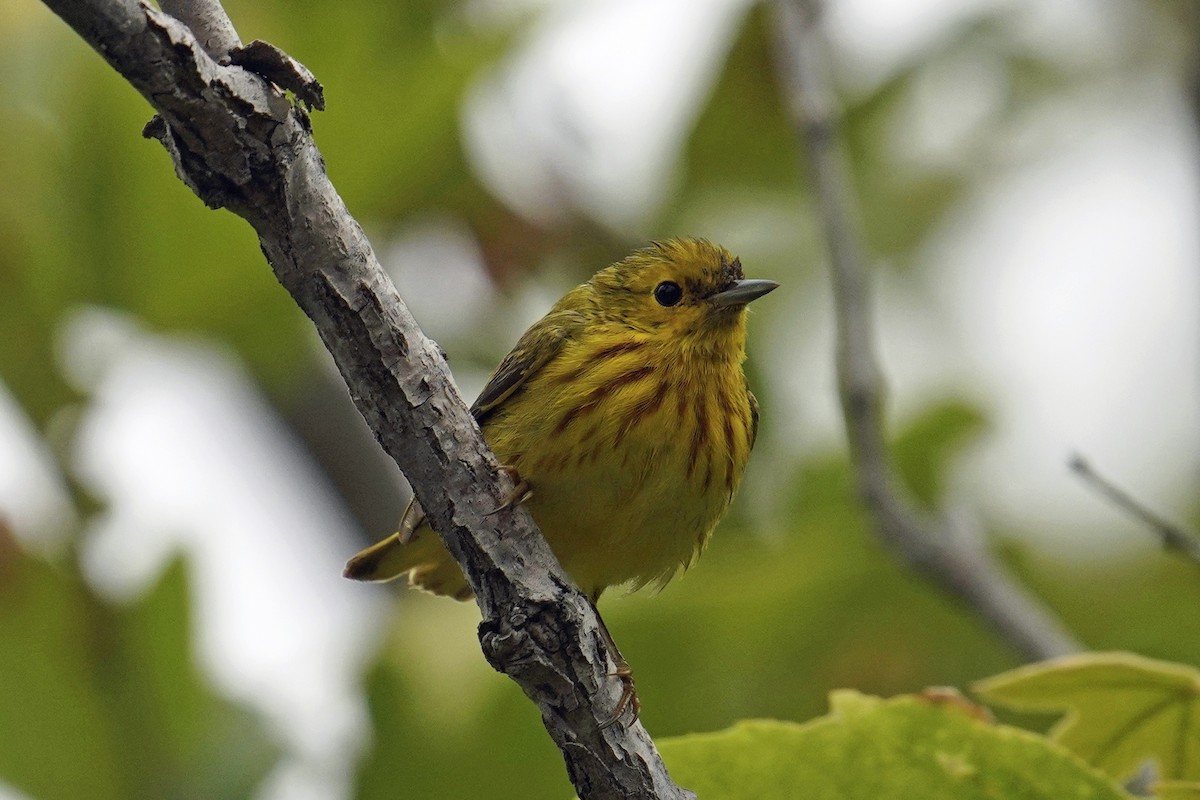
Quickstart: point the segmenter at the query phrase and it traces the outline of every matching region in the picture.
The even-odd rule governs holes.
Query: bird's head
[[[598,311],[606,324],[623,325],[658,340],[675,343],[687,350],[709,353],[731,349],[740,355],[744,345],[746,304],[776,288],[775,281],[745,279],[739,259],[723,248],[701,239],[671,239],[636,251],[626,258],[598,272],[590,281],[598,302]]]

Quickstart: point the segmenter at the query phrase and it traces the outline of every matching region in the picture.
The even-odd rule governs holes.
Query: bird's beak
[[[780,285],[775,281],[760,279],[736,280],[728,287],[710,296],[710,300],[718,307],[725,308],[729,307],[742,306],[776,289]]]

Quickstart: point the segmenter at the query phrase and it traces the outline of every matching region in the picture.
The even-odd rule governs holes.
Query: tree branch
[[[440,348],[423,335],[377,261],[363,233],[328,180],[305,113],[268,82],[239,66],[218,64],[183,23],[136,0],[44,0],[148,100],[163,120],[146,131],[167,146],[179,177],[211,208],[226,207],[252,224],[275,275],[313,322],[337,365],[356,404],[380,442],[409,479],[425,511],[466,574],[481,610],[480,641],[489,663],[512,678],[539,707],[546,728],[562,752],[570,778],[582,798],[684,798],[694,796],[672,784],[649,736],[639,723],[603,727],[623,688],[612,672],[596,616],[585,598],[572,586],[525,510],[517,507],[489,517],[484,513],[500,505],[505,492],[492,456],[454,386]]]
[[[191,31],[207,54],[213,59],[219,62],[233,51],[241,47],[241,41],[231,20],[218,0],[159,0],[159,5],[162,10],[175,18]]]
[[[816,0],[776,0],[777,64],[801,146],[807,151],[814,188],[824,228],[832,279],[837,329],[837,367],[843,416],[860,492],[885,543],[907,564],[936,584],[967,602],[1017,649],[1032,659],[1044,659],[1076,651],[1080,648],[1063,626],[995,561],[977,538],[972,538],[945,519],[941,524],[922,517],[892,471],[884,433],[884,383],[874,347],[875,336],[870,282],[848,164],[838,144],[836,102],[827,73],[819,24],[819,9]]]
[[[1164,549],[1175,552],[1200,567],[1200,538],[1169,522],[1135,499],[1129,494],[1098,474],[1081,455],[1073,455],[1069,462],[1069,467],[1084,481],[1128,514],[1144,524],[1159,538]]]

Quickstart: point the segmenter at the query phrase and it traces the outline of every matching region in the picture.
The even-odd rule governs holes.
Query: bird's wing
[[[751,414],[751,421],[749,441],[751,451],[752,450],[756,440],[759,427],[760,415],[760,406],[755,396],[751,391],[747,390]]]
[[[584,316],[577,311],[560,310],[553,311],[532,326],[521,338],[499,365],[470,409],[478,424],[482,424],[507,399],[524,384],[528,378],[536,373],[556,356],[565,342],[574,337],[584,324]]]

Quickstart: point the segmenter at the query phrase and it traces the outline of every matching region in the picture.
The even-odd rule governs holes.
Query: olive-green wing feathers
[[[527,379],[547,364],[560,351],[563,344],[570,339],[583,327],[584,317],[577,311],[560,310],[551,312],[528,330],[499,365],[470,409],[478,424],[482,424],[500,405],[523,385]]]

